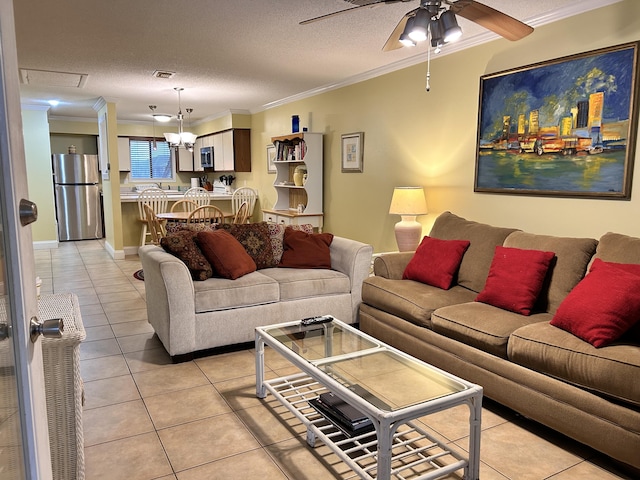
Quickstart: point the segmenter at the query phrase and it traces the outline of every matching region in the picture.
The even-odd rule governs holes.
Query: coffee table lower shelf
[[[375,431],[349,437],[311,406],[307,402],[328,391],[326,387],[305,373],[300,373],[292,375],[264,381],[263,386],[296,416],[307,427],[307,443],[314,448],[318,439],[326,445],[362,479],[377,479],[377,436]],[[414,423],[410,421],[399,425],[392,438],[391,478],[399,480],[426,480],[439,478],[469,465],[466,458],[426,432]]]

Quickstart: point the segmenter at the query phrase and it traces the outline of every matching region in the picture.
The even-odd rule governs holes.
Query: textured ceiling
[[[97,118],[93,106],[100,97],[116,102],[118,120],[149,122],[149,104],[157,105],[157,113],[177,113],[177,96],[173,87],[183,87],[182,106],[193,108],[192,123],[233,111],[257,111],[291,97],[425,61],[426,45],[382,53],[382,46],[402,16],[419,5],[419,0],[375,5],[302,26],[300,21],[354,6],[343,0],[39,0],[14,0],[19,67],[30,72],[31,83],[20,85],[23,104],[44,105],[51,98],[61,100],[50,112],[52,117]],[[488,5],[535,27],[620,0],[482,0]],[[459,18],[464,34],[456,49],[498,37],[479,26]],[[53,81],[68,78],[60,74],[88,75],[80,88]],[[171,79],[153,78],[155,70],[176,72]]]

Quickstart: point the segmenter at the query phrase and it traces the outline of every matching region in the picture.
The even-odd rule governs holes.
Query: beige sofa
[[[640,239],[612,233],[605,234],[601,239],[564,238],[526,233],[515,229],[495,227],[465,220],[448,212],[437,219],[429,236],[437,238],[470,240],[470,244],[459,267],[456,284],[448,291],[401,277],[413,253],[384,254],[374,259],[374,275],[364,281],[360,311],[360,326],[362,330],[416,357],[484,387],[485,395],[537,421],[635,468],[640,468],[640,325],[609,346],[597,348],[566,331],[551,325],[550,321],[565,297],[583,277],[594,258],[617,263],[640,263]],[[534,313],[526,316],[473,300],[484,287],[496,245],[555,252],[556,261],[548,274]]]
[[[330,314],[348,323],[356,323],[361,296],[361,287],[371,268],[372,246],[335,235],[330,245],[331,269],[264,268],[233,280],[214,278],[194,282],[187,267],[183,262],[160,247],[148,245],[140,248],[139,253],[144,273],[148,319],[173,361],[183,361],[192,357],[194,352],[253,341],[255,327],[299,319],[311,316]]]

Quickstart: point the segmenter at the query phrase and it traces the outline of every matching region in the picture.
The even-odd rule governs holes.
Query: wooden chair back
[[[184,200],[179,200],[174,203],[171,208],[169,212],[191,212],[200,206],[197,203],[191,200],[182,199]]]
[[[248,205],[248,217],[251,217],[253,213],[257,197],[257,191],[250,187],[240,187],[233,192],[232,197],[232,211],[235,215],[240,208],[242,204],[246,202]]]
[[[151,238],[151,242],[155,245],[160,245],[160,241],[165,235],[163,228],[161,223],[156,216],[154,211],[149,205],[145,204],[143,206],[145,213],[147,224],[147,228],[150,234]]]
[[[201,187],[192,187],[184,193],[184,199],[193,201],[199,206],[210,205],[210,196],[209,192],[205,189]]]
[[[249,206],[247,202],[243,202],[242,204],[236,213],[234,217],[233,222],[235,224],[243,224],[248,223],[249,213]]]
[[[154,213],[164,213],[167,211],[168,199],[166,192],[164,190],[153,187],[144,190],[139,193],[138,198],[139,216],[142,221],[146,221],[146,217],[143,205],[148,205]]]
[[[222,224],[224,219],[224,215],[222,211],[217,207],[213,205],[205,205],[200,207],[199,207],[190,213],[187,220],[188,223],[197,223],[218,224]]]

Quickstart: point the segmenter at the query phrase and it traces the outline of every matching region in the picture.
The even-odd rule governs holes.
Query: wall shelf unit
[[[276,148],[276,159],[274,163],[276,170],[276,175],[273,185],[276,191],[277,199],[272,209],[263,209],[263,221],[282,223],[286,225],[308,223],[322,231],[323,223],[323,135],[318,133],[301,132],[272,138],[272,142]],[[306,176],[303,180],[302,169],[306,169]],[[302,204],[302,213],[298,210]]]

